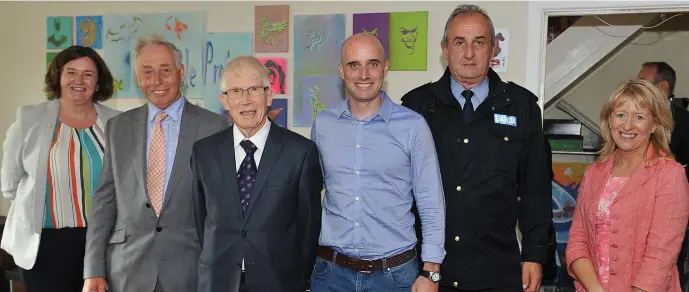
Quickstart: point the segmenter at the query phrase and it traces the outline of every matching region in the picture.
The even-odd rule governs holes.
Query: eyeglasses
[[[264,94],[265,92],[269,87],[267,86],[255,86],[247,89],[235,88],[230,89],[222,93],[231,98],[239,97],[243,95],[244,92],[246,92],[250,95],[257,96]]]

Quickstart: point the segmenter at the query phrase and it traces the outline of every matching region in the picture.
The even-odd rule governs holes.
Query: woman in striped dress
[[[79,292],[83,284],[83,271],[86,228],[88,224],[91,198],[97,188],[104,150],[104,131],[107,120],[120,112],[99,104],[113,96],[113,77],[103,60],[92,48],[73,46],[60,52],[50,63],[45,79],[45,90],[49,100],[39,104],[21,106],[17,111],[16,121],[9,127],[3,146],[3,158],[0,173],[3,196],[13,200],[9,213],[0,247],[12,255],[15,262],[20,268],[24,291],[31,292]]]

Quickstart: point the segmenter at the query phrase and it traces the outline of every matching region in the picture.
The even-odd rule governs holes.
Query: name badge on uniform
[[[509,116],[501,114],[494,114],[494,122],[498,124],[508,125],[511,126],[516,127],[517,125],[517,120],[515,116]]]

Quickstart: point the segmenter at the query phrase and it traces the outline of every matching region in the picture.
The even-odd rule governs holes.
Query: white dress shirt
[[[243,135],[235,124],[233,126],[234,147],[236,167],[236,171],[238,171],[243,161],[246,156],[245,150],[241,147],[240,143],[244,140],[249,140],[258,148],[254,153],[254,158],[256,166],[256,169],[258,169],[260,162],[262,154],[264,151],[266,141],[270,130],[271,122],[267,120],[266,121],[262,128],[257,132],[252,137],[248,138]],[[245,269],[244,258],[242,261],[242,271],[246,270]]]

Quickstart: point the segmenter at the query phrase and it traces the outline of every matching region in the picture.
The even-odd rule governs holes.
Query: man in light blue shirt
[[[423,117],[415,112],[393,102],[381,88],[389,66],[382,46],[377,38],[368,34],[357,34],[347,39],[342,46],[342,60],[339,66],[340,74],[346,85],[348,97],[341,105],[327,110],[316,117],[311,134],[319,149],[325,182],[326,193],[323,205],[323,218],[317,258],[312,277],[311,291],[363,291],[360,287],[366,287],[367,291],[388,291],[414,287],[420,291],[437,291],[440,265],[444,257],[445,203],[436,152],[431,132]],[[420,273],[416,250],[417,238],[414,227],[415,219],[411,211],[414,200],[421,219],[423,239],[421,245],[423,268]]]

